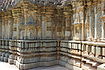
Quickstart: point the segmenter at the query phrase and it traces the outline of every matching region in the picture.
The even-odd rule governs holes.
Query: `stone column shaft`
[[[102,19],[102,39],[104,39],[105,30],[104,32],[105,29],[104,28],[105,26],[103,25],[105,25]],[[102,11],[102,17],[104,15],[104,11]],[[102,8],[104,7],[104,3],[101,4],[103,5]]]
[[[89,30],[90,34],[90,38],[92,38],[92,17],[90,15],[90,23],[89,28],[90,26]]]
[[[97,39],[97,14],[95,14],[95,39]]]
[[[96,10],[97,8],[95,6],[95,34],[94,38],[97,39],[97,11]]]

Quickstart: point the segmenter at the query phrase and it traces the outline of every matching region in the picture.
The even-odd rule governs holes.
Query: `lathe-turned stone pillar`
[[[86,14],[85,8],[84,6],[83,13],[83,17],[82,30],[82,40],[85,40],[86,38],[86,34],[85,36],[86,31],[85,27],[86,28],[85,26],[87,25],[85,25],[86,21],[85,17],[86,19],[86,15],[85,12]]]
[[[5,37],[5,26],[4,15],[2,17],[2,39],[6,38]]]
[[[0,14],[0,40],[2,37],[2,16]]]
[[[91,7],[89,10],[89,17],[90,15],[89,20],[89,32],[90,36],[89,34],[90,38],[88,39],[92,40],[93,36],[92,35],[92,19],[93,21],[92,15],[92,11],[91,13],[92,9]]]
[[[105,23],[104,25],[105,20],[104,22],[103,19],[101,19],[102,23],[102,38],[101,39],[103,40],[105,36]],[[103,9],[105,5],[104,4],[103,2],[102,4],[102,9]],[[104,14],[104,10],[102,10],[102,18]]]
[[[104,32],[105,28],[105,25],[103,21],[102,24],[102,41],[104,39],[105,35],[105,30]]]
[[[96,7],[94,8],[95,12],[95,34],[94,38],[96,41],[97,37],[97,9],[96,11],[97,8]]]

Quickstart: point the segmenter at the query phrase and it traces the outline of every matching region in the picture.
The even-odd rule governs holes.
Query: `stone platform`
[[[60,65],[65,67],[69,69],[70,70],[97,70],[97,66],[101,65],[101,64],[105,63],[104,55],[104,51],[103,51],[105,48],[103,47],[105,44],[105,43],[99,43],[89,42],[83,41],[82,43],[79,41],[67,41],[61,40],[63,41],[53,40],[11,40],[9,41],[1,40],[0,53],[0,61],[5,62],[7,62],[14,65],[19,69],[22,70],[26,70],[35,68],[35,70],[37,69],[37,67],[45,67],[45,69],[46,70],[47,70],[46,67],[50,68],[49,67],[51,66]],[[54,67],[53,66],[50,70],[52,69],[53,70]],[[40,68],[38,69],[41,70]],[[54,70],[56,70],[55,68]],[[57,70],[59,70],[58,68]]]

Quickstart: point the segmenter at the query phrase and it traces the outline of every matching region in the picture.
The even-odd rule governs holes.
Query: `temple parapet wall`
[[[41,66],[49,66],[59,64],[67,67],[70,68],[69,66],[73,65],[74,66],[78,68],[79,69],[83,69],[88,66],[91,69],[97,69],[98,66],[104,63],[105,63],[105,48],[104,46],[105,44],[101,42],[95,42],[81,41],[77,41],[61,40],[0,40],[1,45],[0,48],[3,51],[0,51],[0,60],[5,62],[9,62],[10,64],[14,64],[20,69],[28,69]],[[85,62],[85,66],[84,64]]]

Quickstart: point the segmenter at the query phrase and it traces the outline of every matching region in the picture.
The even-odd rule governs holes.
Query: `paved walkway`
[[[68,69],[57,65],[57,66],[45,67],[41,67],[33,69],[29,69],[32,70],[68,70]]]
[[[1,62],[0,63],[0,70],[20,70],[14,65],[10,65],[9,63]]]
[[[0,70],[20,70],[14,65],[10,65],[9,63],[1,62],[0,63]],[[46,67],[42,67],[31,69],[28,70],[69,70],[65,68],[57,65],[57,66]]]

